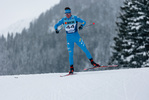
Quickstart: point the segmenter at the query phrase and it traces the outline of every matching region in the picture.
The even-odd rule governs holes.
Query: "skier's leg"
[[[93,66],[96,67],[98,66],[99,68],[100,65],[94,62],[92,57],[90,53],[87,49],[84,42],[80,36],[81,35],[78,35],[76,41],[77,39],[76,43],[85,53],[87,57],[90,61]]]
[[[76,44],[84,51],[88,59],[91,59],[92,57],[89,51],[88,51],[84,42],[80,36],[78,36],[76,40]]]
[[[73,64],[73,54],[74,42],[68,41],[67,42],[67,47],[69,54],[69,61],[71,67]]]

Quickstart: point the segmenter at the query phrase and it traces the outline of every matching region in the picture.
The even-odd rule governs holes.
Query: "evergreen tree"
[[[0,37],[0,75],[4,74],[6,70],[6,66],[3,66],[7,63],[4,61],[8,60],[6,58],[7,49],[6,51],[6,45],[5,47],[6,43],[6,40],[3,35]]]
[[[128,1],[126,0],[123,7],[121,7],[121,11],[122,11],[119,17],[119,21],[117,23],[117,28],[118,26],[117,33],[118,31],[118,36],[114,38],[115,42],[115,46],[113,48],[114,50],[113,55],[111,58],[111,63],[115,63],[120,65],[123,67],[140,67],[146,62],[148,58],[147,51],[148,51],[147,47],[148,43],[147,41],[149,37],[149,27],[148,23],[149,19],[148,15],[149,13],[149,5],[148,7],[149,1],[147,0],[132,0]]]

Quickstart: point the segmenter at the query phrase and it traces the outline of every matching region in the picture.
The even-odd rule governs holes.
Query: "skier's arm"
[[[58,27],[58,26],[62,25],[64,22],[64,18],[62,18],[54,27],[56,31]]]
[[[76,16],[75,15],[75,20],[81,23],[82,26],[85,26],[86,22],[87,21],[85,21],[80,18]]]

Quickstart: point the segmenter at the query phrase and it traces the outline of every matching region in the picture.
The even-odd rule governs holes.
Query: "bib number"
[[[77,24],[70,24],[72,25],[67,25],[65,28],[65,29],[68,33],[72,33],[75,32],[75,25]]]

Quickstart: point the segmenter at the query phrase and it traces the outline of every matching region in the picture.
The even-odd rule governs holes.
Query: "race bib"
[[[65,16],[64,21],[64,26],[67,34],[68,33],[72,33],[76,32],[76,28],[77,24],[75,19],[73,15],[72,18],[68,20]]]
[[[68,25],[70,24],[66,25],[65,30],[69,33],[74,33],[75,31],[76,24],[74,24]]]

